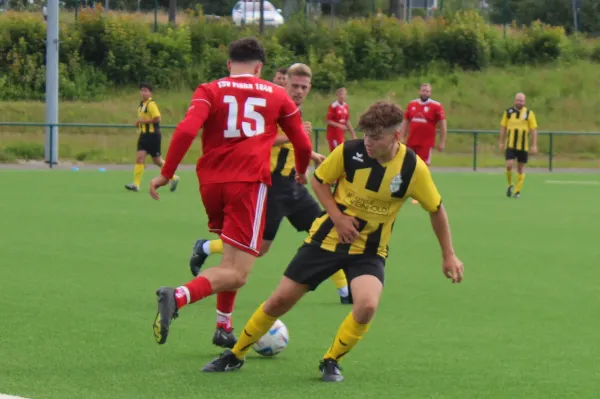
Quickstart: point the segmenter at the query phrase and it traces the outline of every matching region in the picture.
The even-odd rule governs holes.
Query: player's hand
[[[161,175],[158,176],[153,178],[150,183],[150,188],[149,193],[152,198],[156,200],[159,200],[158,188],[162,187],[168,184],[169,183],[169,179]]]
[[[499,143],[499,148],[501,151],[504,150],[504,143]]]
[[[537,145],[533,145],[531,148],[530,152],[534,154],[537,153]]]
[[[309,136],[312,135],[313,131],[311,122],[307,121],[305,121],[302,123],[304,131],[305,131]]]
[[[339,241],[344,244],[351,244],[359,235],[359,223],[354,217],[344,214],[343,213],[340,217],[333,220],[335,227],[339,237]]]
[[[443,152],[445,148],[445,142],[440,142],[438,145],[438,150],[439,152]]]
[[[308,178],[306,172],[305,174],[301,174],[297,173],[295,177],[297,183],[298,182],[299,184],[306,185],[308,182]]]
[[[452,280],[453,283],[459,283],[462,281],[464,270],[464,266],[462,262],[454,255],[448,257],[443,260],[443,264],[442,266],[444,275],[448,278]]]
[[[311,156],[311,158],[316,166],[318,166],[327,158],[323,155],[315,152],[313,152]]]
[[[138,119],[135,123],[135,126],[138,127],[139,127],[140,123]]]

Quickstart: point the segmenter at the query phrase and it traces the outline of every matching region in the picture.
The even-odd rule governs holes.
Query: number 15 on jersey
[[[224,132],[224,138],[237,138],[242,137],[242,131],[245,137],[251,137],[265,133],[265,121],[263,115],[255,109],[257,107],[266,108],[266,98],[249,97],[242,105],[243,107],[243,119],[248,119],[254,122],[255,127],[253,130],[251,122],[243,121],[240,126],[238,123],[239,105],[235,96],[227,95],[223,97],[223,102],[229,105],[227,121],[227,128]]]

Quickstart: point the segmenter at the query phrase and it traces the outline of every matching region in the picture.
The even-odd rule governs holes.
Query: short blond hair
[[[311,68],[307,65],[302,63],[295,63],[289,67],[287,71],[287,76],[290,77],[295,76],[312,78],[312,72]]]

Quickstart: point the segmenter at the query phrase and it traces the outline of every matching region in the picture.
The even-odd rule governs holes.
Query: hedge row
[[[301,20],[289,21],[285,25],[267,32],[262,39],[268,54],[265,76],[269,77],[274,68],[297,61],[308,62],[314,69],[314,86],[319,89],[332,89],[348,80],[379,79],[424,72],[432,68],[447,70],[455,69],[480,70],[489,66],[541,63],[587,57],[600,61],[600,45],[593,50],[580,36],[567,37],[563,29],[536,23],[520,30],[512,29],[506,38],[497,27],[489,25],[475,11],[459,12],[450,19],[417,19],[409,25],[387,17],[374,17],[367,19],[355,19],[331,28],[328,23],[305,23]],[[198,83],[226,75],[227,43],[236,38],[258,34],[255,27],[236,27],[226,20],[208,21],[202,16],[194,17],[176,27],[161,25],[155,34],[146,19],[103,12],[100,8],[80,12],[78,23],[62,23],[60,29],[60,85],[62,99],[95,99],[110,87],[132,85],[146,79],[163,88],[195,87]],[[36,15],[7,12],[0,16],[0,99],[43,99],[45,81],[45,23]]]

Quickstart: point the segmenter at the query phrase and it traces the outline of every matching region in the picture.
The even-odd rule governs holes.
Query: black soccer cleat
[[[229,332],[225,330],[225,329],[221,327],[217,327],[217,328],[213,336],[213,344],[220,347],[232,349],[237,342],[237,338],[233,332],[233,329]]]
[[[506,196],[510,198],[512,195],[513,186],[511,185],[509,186],[508,187],[506,192]]]
[[[341,304],[353,304],[353,300],[351,296],[349,295],[347,296],[340,296],[340,300]]]
[[[131,184],[126,184],[125,187],[127,190],[137,192],[139,191],[139,187],[135,184],[133,183],[129,183]]]
[[[172,320],[178,317],[177,307],[174,294],[175,292],[174,288],[166,287],[161,287],[156,291],[158,306],[157,315],[153,324],[154,335],[158,344],[163,344],[166,342],[169,331],[169,327]]]
[[[179,183],[179,177],[175,177],[177,178],[173,178],[170,183],[170,192],[175,192]]]
[[[231,351],[232,350],[227,349],[217,358],[216,358],[206,365],[200,370],[203,372],[226,372],[239,370],[243,365],[244,361],[237,358]]]
[[[333,359],[323,359],[320,363],[319,369],[322,374],[321,380],[327,382],[340,382],[344,380],[344,378],[341,372],[342,369],[339,366],[337,361]]]
[[[519,193],[521,192],[516,192],[513,197],[516,199],[519,199],[521,194]]]
[[[199,274],[202,267],[208,256],[203,249],[203,244],[209,240],[204,239],[196,240],[193,250],[192,255],[189,261],[190,270],[195,277]]]

